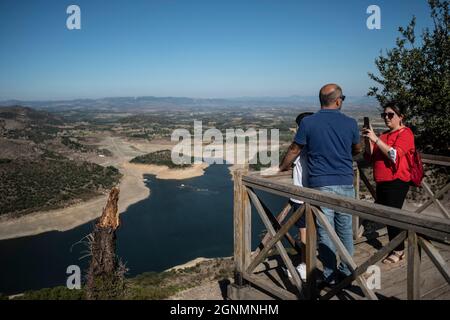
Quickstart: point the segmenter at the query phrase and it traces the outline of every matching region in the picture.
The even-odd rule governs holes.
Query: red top
[[[374,145],[373,153],[371,160],[373,164],[373,173],[376,183],[391,181],[399,179],[405,182],[411,181],[411,175],[409,162],[415,149],[414,136],[413,132],[408,127],[392,132],[384,132],[379,139],[397,151],[396,161],[395,163],[380,151],[377,145]]]

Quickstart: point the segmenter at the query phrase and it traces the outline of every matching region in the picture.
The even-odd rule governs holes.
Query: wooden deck
[[[380,267],[381,273],[380,290],[374,290],[379,300],[394,299],[407,300],[407,259],[405,259],[398,264],[393,266],[380,263],[375,264]],[[427,255],[423,255],[420,268],[421,272],[420,284],[421,290],[421,300],[450,300],[450,287],[446,280],[436,268]],[[284,265],[280,257],[275,256],[266,261],[264,269],[254,274],[259,280],[266,283],[270,286],[274,285],[279,286],[295,294],[295,288],[286,274],[284,270]],[[387,236],[382,237],[368,242],[359,243],[355,247],[354,262],[359,265],[374,255],[379,248],[386,245],[388,241]],[[244,289],[242,289],[238,292],[230,288],[229,294],[229,298],[243,300],[267,300],[278,299],[278,297],[259,287],[250,284]],[[330,300],[364,300],[366,299],[361,289],[355,281],[351,286],[343,290]],[[446,248],[442,247],[441,253],[447,264],[450,262],[450,248]],[[329,290],[322,290],[319,296],[324,296]],[[299,258],[295,256],[290,257],[295,261]],[[320,262],[317,267],[321,270]]]

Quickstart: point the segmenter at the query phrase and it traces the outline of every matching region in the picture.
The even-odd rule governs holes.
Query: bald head
[[[328,84],[324,86],[323,86],[320,91],[320,99],[321,107],[324,108],[336,108],[336,109],[340,107],[340,103],[335,101],[342,96],[342,91],[341,87],[336,84]]]

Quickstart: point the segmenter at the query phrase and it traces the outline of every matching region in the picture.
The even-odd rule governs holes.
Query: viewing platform
[[[235,275],[234,283],[228,287],[228,298],[233,300],[262,299],[284,299],[288,300],[309,299],[318,300],[337,299],[343,300],[365,299],[376,300],[380,299],[439,300],[450,299],[450,270],[449,266],[450,254],[450,216],[446,207],[439,199],[450,190],[449,182],[434,194],[428,182],[429,177],[425,177],[422,187],[430,198],[413,211],[402,210],[376,204],[372,202],[360,200],[360,180],[364,183],[372,196],[376,198],[375,189],[370,183],[361,164],[354,164],[356,199],[352,199],[294,186],[290,172],[269,176],[239,170],[234,173],[234,253]],[[352,271],[352,275],[344,279],[332,288],[321,288],[320,283],[322,265],[318,258],[317,249],[316,220],[323,225],[338,251],[338,259],[345,261]],[[352,215],[355,250],[353,257],[349,254],[334,230],[319,207],[332,208]],[[299,245],[288,232],[302,215],[306,215],[307,229],[306,254],[307,281],[303,283],[293,264],[299,258]],[[256,250],[251,246],[252,232],[252,206],[265,226],[266,233]],[[402,241],[406,241],[406,258],[396,265],[382,264],[382,260]],[[277,212],[273,212],[264,204],[263,197],[264,193],[285,197],[287,204]],[[450,158],[422,154],[423,163],[438,166],[450,166]],[[389,241],[386,234],[385,225],[393,226],[403,230],[397,237]],[[301,200],[306,203],[297,212],[290,214],[289,198]],[[369,233],[364,231],[363,220],[372,222],[381,227]],[[434,204],[441,216],[431,215],[429,208]],[[373,280],[377,269],[380,275],[379,282]],[[284,268],[288,269],[293,277],[288,279]]]

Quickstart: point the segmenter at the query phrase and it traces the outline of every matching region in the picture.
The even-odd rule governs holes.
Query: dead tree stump
[[[115,233],[120,224],[118,210],[119,188],[113,188],[110,193],[106,206],[103,210],[102,216],[98,219],[93,232],[90,236],[90,240],[91,262],[88,270],[86,288],[87,299],[93,300],[116,299],[122,296],[125,288],[124,283],[124,277],[125,269],[119,260],[116,255],[116,235]]]

